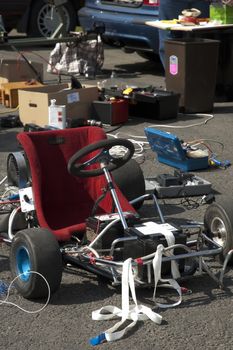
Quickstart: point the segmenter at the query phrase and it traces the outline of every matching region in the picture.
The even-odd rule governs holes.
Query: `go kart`
[[[178,281],[184,277],[193,275],[198,268],[200,274],[203,270],[222,287],[226,267],[232,256],[233,240],[233,209],[230,199],[224,198],[220,203],[214,202],[207,207],[203,223],[188,223],[180,226],[166,222],[155,194],[146,194],[143,174],[139,166],[132,158],[134,151],[133,143],[125,139],[108,139],[103,130],[92,125],[82,128],[19,133],[17,137],[22,147],[22,151],[9,154],[7,164],[7,183],[0,204],[0,240],[10,245],[10,267],[13,278],[20,276],[15,281],[15,287],[22,296],[29,299],[45,297],[48,292],[46,283],[38,274],[29,273],[34,271],[44,276],[53,292],[57,291],[60,286],[64,264],[70,264],[108,278],[115,285],[121,284],[124,264],[129,258],[132,269],[135,286],[151,286],[168,276],[170,280]],[[156,219],[146,220],[139,215],[139,209],[147,199],[154,203]],[[218,278],[206,261],[210,257],[217,257],[223,264]]]

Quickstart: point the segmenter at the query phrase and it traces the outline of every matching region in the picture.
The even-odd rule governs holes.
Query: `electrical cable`
[[[185,185],[179,192],[176,197],[183,196],[178,202],[172,202],[171,205],[173,205],[183,206],[184,209],[191,210],[196,209],[201,206],[211,203],[214,199],[214,194],[211,193],[209,194],[204,195],[200,198],[191,197],[188,195],[187,194],[185,190]],[[164,198],[163,200],[163,204],[166,205],[170,205],[170,204],[166,202]]]
[[[27,313],[29,314],[33,314],[38,313],[45,309],[49,302],[51,294],[51,290],[49,284],[47,280],[43,275],[38,272],[30,270],[26,273],[28,274],[30,273],[40,275],[38,276],[42,277],[46,284],[48,288],[48,296],[46,301],[44,305],[40,308],[36,310],[27,310],[20,306],[15,303],[8,301],[10,290],[12,287],[15,281],[23,275],[25,275],[25,273],[22,273],[16,276],[11,282],[7,290],[7,294],[5,299],[4,300],[0,300],[0,305],[6,304],[7,305],[11,305],[16,307],[22,311]]]
[[[204,141],[217,143],[221,145],[223,151],[224,147],[224,144],[221,142],[214,139],[198,139],[196,140],[188,141],[189,144],[194,144],[196,142],[202,142]]]
[[[203,125],[207,124],[207,122],[208,122],[214,118],[215,117],[211,114],[189,114],[189,116],[207,116],[209,117],[202,122],[193,124],[185,125],[175,125],[153,124],[146,126],[149,128],[154,127],[161,128],[175,128],[179,129],[186,128]],[[122,134],[124,134],[130,137],[134,138],[138,138],[147,139],[147,137],[145,136],[135,135],[129,134],[122,132]],[[118,137],[120,132],[115,135],[111,135],[109,136]],[[144,142],[148,144],[150,143],[148,142]],[[183,113],[182,115],[184,115]]]
[[[196,140],[184,142],[186,143],[184,144],[194,147],[201,145],[205,146],[207,148],[209,152],[209,156],[212,156],[214,153],[212,149],[209,144],[206,143],[206,141],[209,142],[211,142],[219,144],[221,147],[221,153],[223,152],[224,148],[224,144],[222,142],[212,139],[198,139]]]
[[[92,254],[94,254],[96,258],[100,258],[100,257],[97,251],[89,245],[88,245],[83,248],[83,252],[85,252],[85,250],[89,250]]]
[[[5,176],[0,182],[0,186],[7,180],[7,176]]]
[[[105,130],[106,133],[108,134],[118,130],[120,128],[125,124],[121,124],[117,126],[116,127],[109,130]],[[103,126],[103,128],[109,127],[109,125],[107,124],[102,124]]]
[[[150,149],[150,147],[147,148],[144,146],[149,144],[149,142],[145,141],[138,141],[134,139],[130,138],[133,137],[138,138],[136,137],[142,138],[146,138],[141,136],[137,136],[131,135],[123,132],[119,132],[115,134],[109,134],[109,136],[115,138],[119,138],[120,133],[121,134],[129,137],[127,139],[133,143],[135,148],[135,152],[132,158],[135,159],[139,159],[140,157],[144,157],[144,151],[148,149]],[[121,155],[125,153],[125,148],[121,146],[117,146],[115,147],[114,148],[114,154]]]
[[[107,190],[106,189],[103,193],[103,194],[100,195],[95,202],[91,212],[91,217],[95,216],[96,214],[96,212],[99,206],[99,203],[105,198],[107,194]]]
[[[210,114],[202,114],[196,113],[198,114],[188,114],[188,116],[196,116],[194,117],[201,116],[205,116],[208,118],[203,121],[203,122],[186,125],[173,125],[155,124],[149,125],[148,128],[151,127],[167,128],[182,129],[198,126],[202,125],[206,125],[208,122],[214,118],[214,115]],[[183,114],[179,113],[178,115],[182,115],[183,116],[187,114]]]
[[[147,137],[146,136],[134,135],[123,132],[119,132],[115,134],[116,135],[110,133],[110,130],[107,134],[111,137],[117,138],[121,135],[126,136],[135,146],[135,153],[133,157],[135,159],[139,158],[140,157],[144,157],[144,151],[148,149],[149,151],[150,147],[146,148],[145,145],[149,145],[149,142],[145,141],[139,141],[134,139],[147,139]],[[198,113],[196,114],[189,114],[189,116],[199,116],[203,117],[204,116],[208,118],[203,121],[203,122],[186,125],[181,125],[179,126],[175,125],[153,124],[152,124],[147,127],[168,128],[183,129],[207,124],[207,123],[215,117],[211,114],[202,114]],[[210,154],[214,154],[213,153],[209,145],[203,143],[205,142],[202,141],[212,140],[210,139],[200,139],[199,141],[195,140],[195,142],[202,142],[202,143],[208,150]],[[186,114],[182,114],[180,113],[178,114],[183,116]],[[215,140],[211,141],[217,142],[219,142]],[[220,141],[219,144],[221,144]],[[222,146],[223,148],[223,143]]]
[[[213,151],[211,147],[206,141],[211,142],[218,143],[221,147],[221,152],[222,154],[224,149],[224,145],[223,143],[213,139],[196,139],[198,140],[188,141],[182,144],[187,153],[187,156],[192,158],[201,157],[202,155],[205,156],[205,151],[200,148],[200,146],[204,146],[207,149],[208,153],[208,157],[210,165],[216,165],[220,167],[226,168],[230,165],[230,161],[221,162],[216,160],[217,155],[218,154]]]

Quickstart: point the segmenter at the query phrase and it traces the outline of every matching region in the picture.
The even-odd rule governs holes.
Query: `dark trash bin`
[[[218,63],[219,41],[215,40],[200,38],[180,38],[182,39],[168,40],[165,43],[165,66],[166,86],[167,90],[176,92],[181,94],[179,105],[182,112],[191,113],[209,112],[213,110],[213,105],[214,101]]]

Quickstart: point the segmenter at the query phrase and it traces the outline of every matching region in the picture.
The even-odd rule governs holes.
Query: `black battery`
[[[132,98],[134,102],[131,106],[130,112],[130,116],[141,117],[158,120],[162,120],[173,119],[177,118],[179,109],[179,102],[180,94],[171,91],[167,91],[155,89],[152,91],[138,92],[134,93]]]
[[[112,221],[118,217],[118,213],[114,213],[108,214],[99,215],[87,218],[86,223],[86,232],[84,237],[85,243],[89,243],[94,240],[105,227]],[[110,249],[112,242],[116,239],[124,237],[124,230],[121,222],[119,221],[109,228],[105,234],[98,240],[95,246],[96,249]],[[136,223],[138,223],[139,218],[129,213],[126,217],[127,225],[131,227]]]
[[[167,241],[164,235],[159,233],[145,235],[138,230],[138,229],[134,227],[130,227],[129,229],[125,231],[125,236],[133,236],[137,238],[136,240],[132,241],[124,241],[123,254],[122,258],[124,260],[130,257],[134,259],[142,257],[156,252],[158,245],[162,244],[165,247],[167,247]],[[181,230],[174,228],[173,234],[175,238],[175,244],[181,244],[185,245],[187,237]],[[171,262],[166,262],[162,264],[162,274],[166,275],[170,274],[171,270]],[[180,271],[184,270],[184,259],[178,261]],[[174,254],[178,254],[181,253],[181,249],[174,249]],[[145,275],[145,268],[144,266],[140,274]]]

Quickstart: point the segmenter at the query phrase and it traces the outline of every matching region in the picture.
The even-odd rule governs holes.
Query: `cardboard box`
[[[42,86],[42,84],[38,82],[33,80],[33,82],[32,83],[24,82],[15,82],[5,83],[1,84],[1,95],[2,103],[5,107],[16,108],[18,105],[18,90],[24,88],[24,89],[28,88],[32,88],[40,86]]]
[[[28,64],[25,60],[4,59],[0,59],[0,86],[2,82],[3,83],[13,82],[26,81],[31,79],[35,79],[38,80],[38,78],[33,70]],[[29,62],[34,68],[38,73],[42,81],[43,81],[43,65],[42,63],[34,62],[29,60]]]
[[[66,114],[67,118],[81,118],[90,119],[92,116],[92,102],[98,98],[98,91],[97,87],[84,88],[80,89],[70,89],[68,84],[61,84],[57,85],[49,85],[31,89],[23,89],[18,91],[19,101],[19,113],[20,119],[23,124],[32,123],[42,126],[48,125],[48,108],[51,99],[55,99],[57,105],[66,105]]]

